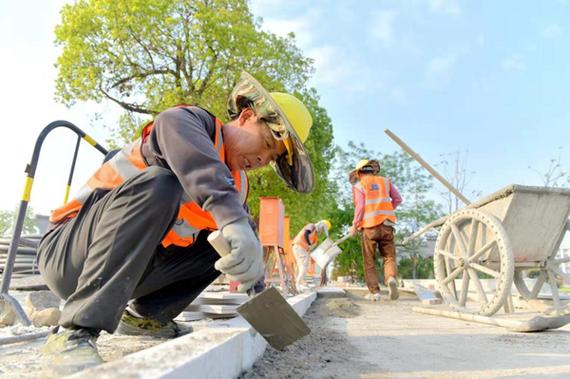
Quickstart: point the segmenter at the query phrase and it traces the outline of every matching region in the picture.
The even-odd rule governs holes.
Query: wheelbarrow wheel
[[[536,268],[528,267],[524,267],[516,268],[514,274],[514,282],[519,294],[523,299],[528,300],[536,299],[539,297],[541,290],[547,282],[551,290],[546,293],[547,299],[549,294],[552,298],[554,312],[559,313],[566,307],[566,303],[561,302],[558,286],[558,278],[561,278],[564,282],[568,283],[569,279],[569,275],[563,272],[560,268],[560,264],[568,261],[568,258],[557,259],[552,257],[547,260],[543,266],[539,268],[539,272],[535,282],[532,284],[532,288],[528,287],[525,281],[525,276],[524,272],[528,270],[536,270]]]
[[[524,275],[525,268],[516,268],[514,274],[514,282],[517,289],[521,297],[526,300],[536,299],[545,282],[547,278],[547,271],[543,269],[539,269],[539,274],[536,280],[531,289],[529,289],[525,281],[525,273]]]
[[[477,209],[463,209],[451,215],[441,229],[437,238],[434,255],[434,267],[436,283],[441,294],[445,301],[453,307],[466,312],[489,316],[497,312],[505,303],[510,292],[513,281],[514,269],[514,260],[510,241],[502,224],[496,217]],[[494,289],[485,289],[483,279],[495,279],[496,285]],[[469,287],[474,288],[474,296],[469,296]],[[456,284],[457,280],[460,288]]]

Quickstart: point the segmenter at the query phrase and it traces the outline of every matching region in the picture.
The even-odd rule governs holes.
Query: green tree
[[[308,195],[299,195],[287,189],[269,167],[249,174],[251,191],[249,206],[254,217],[258,216],[259,196],[279,196],[284,200],[287,214],[291,217],[291,231],[296,232],[304,223],[325,217],[335,206],[333,191],[328,174],[334,152],[331,120],[319,104],[316,90],[304,87],[313,70],[312,60],[303,56],[297,47],[292,33],[284,38],[260,30],[260,20],[253,17],[245,0],[135,0],[128,1],[98,0],[79,0],[76,4],[63,6],[61,24],[56,27],[56,41],[63,49],[57,61],[58,72],[56,98],[68,106],[79,100],[113,101],[124,110],[119,127],[114,129],[115,145],[132,140],[142,123],[142,118],[148,118],[171,106],[182,103],[200,105],[220,117],[226,114],[226,98],[237,81],[242,70],[248,71],[270,91],[286,91],[301,97],[311,112],[314,122],[306,145],[315,167],[316,190]]]
[[[260,19],[253,18],[246,0],[137,0],[124,1],[104,0],[80,0],[73,4],[64,6],[61,12],[61,22],[55,29],[56,43],[62,47],[62,52],[57,61],[56,99],[69,106],[80,100],[109,100],[117,104],[125,111],[119,128],[115,130],[115,137],[129,142],[142,122],[141,115],[152,116],[167,108],[181,103],[199,105],[219,116],[225,115],[226,97],[236,83],[242,70],[246,70],[271,90],[301,91],[312,72],[312,60],[304,57],[294,43],[294,35],[290,34],[284,38],[260,30]]]
[[[0,236],[7,237],[11,237],[13,233],[13,229],[18,211],[18,207],[13,211],[0,210]],[[22,234],[30,234],[37,233],[37,229],[35,225],[34,214],[32,207],[27,207],[26,214],[22,230]]]

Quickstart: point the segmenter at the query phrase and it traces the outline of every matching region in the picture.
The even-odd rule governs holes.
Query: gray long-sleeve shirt
[[[161,113],[155,118],[153,130],[142,147],[142,154],[148,165],[157,165],[169,169],[176,175],[187,195],[203,209],[211,213],[219,229],[241,218],[248,216],[241,202],[230,171],[226,164],[220,160],[219,155],[214,146],[215,130],[215,123],[212,115],[199,107],[180,107],[169,109]]]

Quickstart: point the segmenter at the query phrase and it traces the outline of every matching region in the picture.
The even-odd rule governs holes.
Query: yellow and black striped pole
[[[30,201],[35,172],[38,162],[42,144],[48,134],[54,129],[60,127],[65,127],[70,129],[78,135],[78,139],[75,151],[66,191],[66,200],[73,176],[80,140],[83,139],[93,146],[103,154],[106,155],[108,151],[75,125],[67,121],[59,120],[48,124],[41,132],[36,141],[31,161],[26,166],[25,172],[27,173],[24,189],[14,228],[13,236],[11,240],[2,276],[2,280],[0,288],[0,297],[4,300],[7,305],[12,307],[23,325],[30,326],[30,321],[17,300],[8,294],[10,282],[17,252],[17,248],[19,244],[28,204]]]

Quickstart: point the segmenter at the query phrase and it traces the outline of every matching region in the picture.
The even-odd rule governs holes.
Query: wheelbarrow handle
[[[352,237],[350,234],[348,234],[344,236],[339,239],[332,244],[332,246],[336,246],[345,241],[349,238]]]

